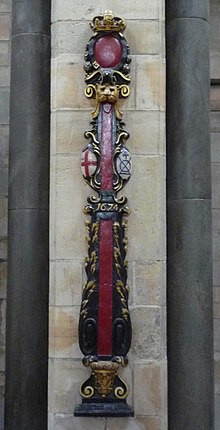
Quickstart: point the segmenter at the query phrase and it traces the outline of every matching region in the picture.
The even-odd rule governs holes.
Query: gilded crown
[[[118,17],[114,17],[113,12],[110,10],[106,10],[102,16],[98,16],[94,17],[91,23],[91,25],[92,29],[96,32],[107,31],[111,31],[122,32],[126,29],[126,24],[125,20]]]

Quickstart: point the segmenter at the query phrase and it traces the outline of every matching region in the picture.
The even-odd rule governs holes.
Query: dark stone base
[[[134,412],[132,408],[130,407],[125,403],[81,403],[83,404],[77,406],[74,412],[74,416],[89,417],[132,417],[134,416]]]

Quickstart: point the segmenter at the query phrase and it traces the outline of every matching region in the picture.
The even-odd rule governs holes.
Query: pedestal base
[[[75,408],[74,415],[74,416],[95,417],[133,417],[134,413],[133,409],[123,402],[117,403],[113,402],[111,403],[83,403]]]

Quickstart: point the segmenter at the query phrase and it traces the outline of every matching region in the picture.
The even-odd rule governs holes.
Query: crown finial
[[[93,31],[97,32],[106,31],[111,31],[122,32],[124,31],[126,27],[126,23],[124,19],[117,17],[116,18],[111,10],[106,10],[103,15],[97,16],[95,16],[91,23],[91,28],[92,26]]]

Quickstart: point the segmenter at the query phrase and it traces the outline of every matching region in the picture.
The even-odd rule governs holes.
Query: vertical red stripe
[[[98,356],[105,356],[112,355],[112,284],[113,280],[112,271],[112,265],[113,261],[112,252],[113,241],[112,232],[112,220],[101,220],[100,225],[100,261],[99,284],[99,299],[98,322]]]
[[[112,146],[112,122],[113,106],[107,103],[102,105],[102,121],[101,144],[101,161],[100,165],[101,169],[100,168],[101,180],[101,191],[108,190],[113,190],[113,169]]]

